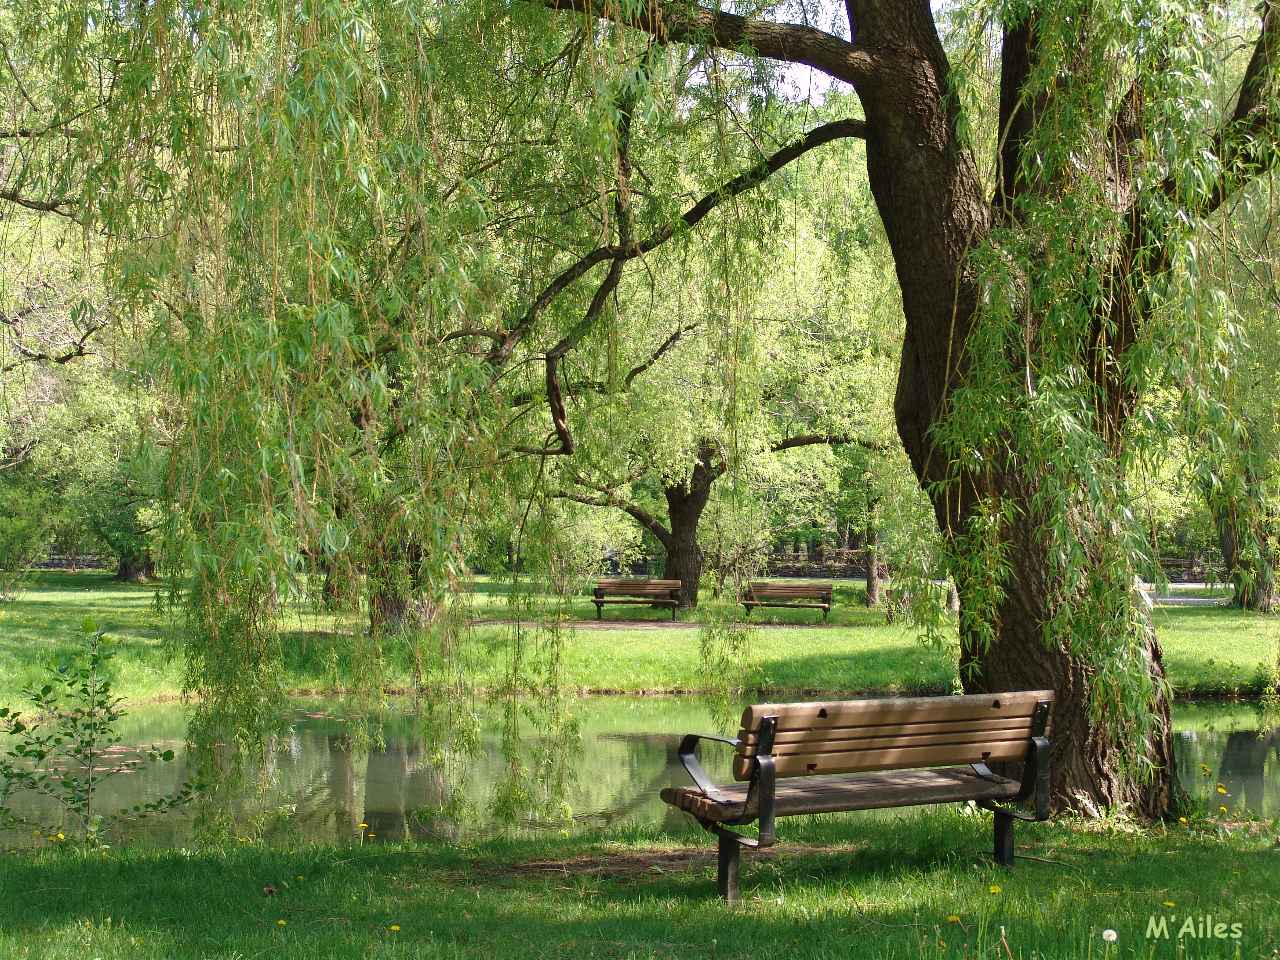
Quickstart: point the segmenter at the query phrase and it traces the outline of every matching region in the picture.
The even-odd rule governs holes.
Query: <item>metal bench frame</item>
[[[716,835],[718,840],[717,887],[719,894],[727,903],[739,900],[740,857],[742,848],[761,849],[776,844],[775,813],[776,774],[773,753],[777,717],[767,716],[760,720],[759,738],[749,783],[745,810],[739,818],[721,821],[697,820],[702,828]],[[1045,821],[1050,817],[1050,741],[1045,735],[1052,701],[1040,700],[1034,709],[1019,789],[1008,804],[982,799],[977,800],[978,805],[994,813],[994,859],[999,865],[1012,868],[1014,860],[1013,824],[1016,820]],[[736,749],[742,745],[739,739],[689,733],[682,738],[678,751],[679,759],[695,785],[709,798],[716,799],[726,796],[710,778],[696,756],[698,741],[720,742]],[[758,838],[747,837],[727,828],[759,821]],[[999,779],[985,763],[972,763],[971,767],[980,779]],[[1033,800],[1033,813],[1026,813],[1011,806]]]
[[[834,590],[832,586],[810,588],[808,596],[797,593],[790,597],[784,596],[769,597],[770,587],[789,586],[792,590],[803,589],[805,585],[776,585],[763,583],[759,585],[763,599],[756,599],[756,584],[749,584],[739,602],[744,608],[748,619],[755,607],[793,608],[804,609],[821,609],[824,622],[828,619],[830,611],[834,603]],[[819,600],[815,603],[797,602],[809,599]]]

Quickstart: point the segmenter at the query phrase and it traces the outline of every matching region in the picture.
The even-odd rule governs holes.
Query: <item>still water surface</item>
[[[687,819],[658,800],[661,787],[688,782],[674,752],[683,732],[725,732],[728,720],[698,698],[606,698],[575,700],[576,734],[551,736],[536,709],[521,718],[521,738],[514,750],[503,750],[502,711],[483,707],[475,712],[477,735],[467,749],[461,731],[443,731],[439,722],[417,718],[408,702],[371,721],[372,743],[352,735],[353,721],[334,704],[296,703],[265,751],[249,762],[243,784],[218,803],[221,822],[233,835],[269,841],[387,842],[412,838],[476,836],[513,823],[526,830],[685,826]],[[1280,734],[1258,737],[1258,712],[1248,705],[1180,704],[1175,711],[1177,760],[1181,782],[1214,813],[1224,804],[1232,811],[1271,817],[1280,816]],[[187,716],[181,705],[142,707],[125,719],[126,745],[158,744],[178,752],[176,761],[111,779],[98,799],[103,809],[125,807],[166,794],[189,776],[183,743]],[[112,839],[178,846],[192,842],[198,819],[188,810],[115,827]],[[14,806],[49,824],[57,819],[54,807],[26,797]],[[721,780],[727,779],[727,762],[707,756],[709,769]],[[29,831],[4,837],[7,843],[30,841]]]

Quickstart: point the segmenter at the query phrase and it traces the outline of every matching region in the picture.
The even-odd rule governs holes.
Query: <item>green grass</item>
[[[1019,827],[1019,862],[1011,872],[995,866],[989,856],[990,818],[949,809],[890,819],[864,815],[783,821],[776,856],[743,855],[743,903],[729,908],[714,896],[712,844],[706,834],[652,834],[574,839],[493,840],[472,846],[441,845],[271,848],[254,844],[194,851],[129,849],[103,854],[58,850],[9,855],[0,876],[0,955],[9,960],[173,960],[230,958],[567,958],[931,958],[1272,957],[1280,930],[1280,861],[1273,824],[1253,823],[1220,838],[1210,825],[1141,831],[1065,823]],[[1174,933],[1188,915],[1241,924],[1241,940],[1146,941],[1151,915],[1175,916]],[[1102,930],[1116,930],[1118,940],[1108,951]]]
[[[1167,673],[1180,693],[1207,695],[1257,693],[1266,686],[1270,671],[1275,668],[1280,634],[1280,616],[1260,614],[1230,607],[1157,607],[1153,617],[1162,646]]]
[[[822,693],[943,693],[955,687],[954,654],[920,645],[909,626],[886,624],[882,613],[860,605],[861,587],[840,584],[830,622],[824,625],[813,610],[775,610],[754,614],[750,658],[739,681],[746,688],[783,694]],[[39,679],[42,669],[73,651],[82,622],[90,617],[118,641],[118,691],[133,699],[156,699],[178,692],[183,664],[165,646],[166,623],[150,588],[117,584],[102,572],[38,572],[18,599],[0,606],[0,702],[11,702],[24,684]],[[605,615],[610,625],[597,625],[591,603],[584,597],[572,604],[573,633],[563,652],[567,684],[583,692],[668,692],[701,689],[699,634],[696,623],[664,624],[665,613],[645,607],[612,607]],[[1280,641],[1280,619],[1221,607],[1158,607],[1155,615],[1169,675],[1179,695],[1253,694],[1263,690]],[[289,614],[281,639],[288,683],[297,690],[323,690],[358,666],[348,637],[325,631],[323,617],[303,611]],[[481,579],[467,599],[476,621],[466,649],[482,685],[501,683],[511,637],[505,585]],[[404,683],[411,674],[408,653],[391,651],[392,679]],[[740,617],[731,604],[706,597],[703,607]]]

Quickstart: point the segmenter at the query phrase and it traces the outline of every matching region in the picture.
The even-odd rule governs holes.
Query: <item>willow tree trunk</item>
[[[866,149],[869,182],[891,246],[907,324],[895,405],[896,426],[922,487],[931,494],[940,529],[947,538],[961,534],[975,504],[973,487],[950,476],[950,458],[933,444],[932,427],[945,415],[950,394],[964,376],[965,348],[976,321],[981,296],[968,253],[991,229],[1017,184],[1018,152],[1032,121],[1020,98],[1021,79],[1031,70],[1032,39],[1023,27],[1006,33],[1002,63],[1001,129],[1005,131],[995,204],[985,188],[972,155],[958,135],[958,104],[948,85],[948,63],[928,5],[851,0],[850,9],[859,32],[886,63],[856,85],[868,122]],[[1135,744],[1111,735],[1094,710],[1088,663],[1060,645],[1045,646],[1045,627],[1052,617],[1051,598],[1058,594],[1048,553],[1033,525],[1014,526],[1006,533],[1012,544],[1005,602],[995,617],[993,642],[986,647],[972,642],[974,619],[989,612],[973,610],[973,592],[961,581],[962,682],[970,693],[1046,688],[1056,691],[1052,764],[1055,805],[1085,808],[1126,804],[1152,816],[1165,810],[1171,795],[1172,773],[1168,700],[1154,695],[1148,707],[1162,733],[1148,746],[1155,773],[1145,780],[1132,775]],[[1148,631],[1141,665],[1161,690],[1164,672],[1154,632]],[[1031,502],[1009,483],[997,481],[982,493],[1026,506]]]
[[[115,580],[120,582],[139,583],[146,583],[155,578],[155,561],[148,551],[138,554],[126,554],[119,557]]]
[[[1012,541],[1011,574],[1004,586],[1006,599],[997,612],[994,641],[984,649],[973,639],[978,633],[972,620],[979,615],[966,600],[965,584],[961,582],[961,681],[967,693],[993,693],[1014,690],[1047,689],[1055,691],[1051,741],[1051,768],[1053,792],[1059,807],[1067,806],[1094,816],[1105,809],[1127,809],[1148,817],[1158,817],[1168,809],[1173,796],[1173,754],[1171,717],[1160,646],[1154,630],[1148,625],[1140,639],[1139,657],[1155,688],[1149,708],[1154,728],[1146,747],[1147,756],[1159,766],[1148,781],[1134,775],[1137,752],[1133,743],[1114,739],[1097,719],[1090,705],[1097,692],[1090,686],[1094,671],[1083,658],[1073,655],[1062,642],[1046,645],[1044,625],[1053,616],[1052,598],[1060,592],[1048,565],[1044,541],[1032,522],[1012,523],[1007,531]]]
[[[394,634],[429,623],[433,612],[430,602],[424,595],[421,575],[422,549],[420,544],[393,539],[379,544],[375,551],[375,560],[369,571],[369,607],[370,629],[374,635]]]
[[[663,575],[664,579],[677,579],[681,581],[680,605],[684,609],[697,607],[700,580],[705,556],[698,541],[698,526],[708,501],[712,485],[719,473],[710,463],[710,454],[700,458],[686,483],[665,487],[664,492],[668,507],[669,532],[662,542],[665,552]]]
[[[1280,611],[1280,586],[1277,582],[1275,548],[1265,533],[1254,534],[1255,547],[1247,551],[1241,546],[1250,532],[1241,528],[1241,524],[1247,522],[1232,505],[1217,505],[1213,511],[1222,554],[1233,584],[1232,604],[1243,609],[1271,613]]]

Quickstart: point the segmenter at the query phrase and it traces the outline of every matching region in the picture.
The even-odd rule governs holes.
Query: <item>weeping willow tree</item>
[[[576,448],[563,388],[574,357],[634,335],[616,292],[660,248],[708,242],[730,298],[736,257],[764,230],[740,205],[803,156],[840,139],[864,139],[867,177],[894,262],[906,324],[894,419],[919,481],[931,498],[962,599],[961,658],[966,689],[1055,688],[1054,792],[1060,803],[1161,812],[1170,798],[1169,706],[1159,646],[1131,591],[1147,557],[1127,503],[1127,462],[1161,433],[1147,398],[1152,387],[1197,368],[1223,317],[1190,281],[1198,224],[1275,160],[1272,108],[1280,15],[1268,1],[1247,25],[1253,52],[1228,103],[1208,95],[1224,62],[1213,46],[1245,29],[1239,16],[1196,0],[1044,3],[984,0],[958,6],[950,56],[925,0],[848,0],[838,16],[796,2],[755,4],[739,13],[683,2],[281,2],[112,4],[5,4],[6,202],[75,221],[109,251],[109,286],[148,332],[171,402],[168,423],[171,553],[189,574],[181,590],[189,620],[189,685],[210,709],[251,724],[280,677],[275,627],[288,600],[311,591],[317,565],[362,593],[371,628],[350,633],[374,683],[390,629],[412,609],[444,626],[473,517],[521,490],[528,506],[521,528],[553,558],[556,523],[540,498],[548,461]],[[804,66],[857,96],[862,116],[812,120],[780,105]],[[423,631],[425,670],[448,661],[450,629]],[[723,356],[734,377],[733,324],[743,313],[726,309]],[[980,94],[984,69],[998,73],[998,100],[988,112]],[[538,661],[545,680],[556,675],[555,643]],[[516,638],[512,686],[526,657]]]
[[[620,359],[603,349],[595,351],[596,373],[579,360],[576,389],[566,391],[570,428],[577,441],[575,453],[553,464],[561,499],[625,513],[656,541],[663,577],[683,581],[682,606],[696,607],[707,557],[702,528],[703,518],[715,518],[717,577],[749,573],[768,544],[768,505],[793,478],[798,486],[814,479],[813,459],[804,459],[801,450],[843,444],[886,447],[893,363],[886,346],[899,334],[893,318],[874,315],[871,307],[886,278],[866,248],[874,244],[874,227],[855,193],[841,210],[820,209],[822,222],[815,215],[819,196],[829,202],[840,195],[843,174],[857,154],[831,149],[824,165],[816,157],[796,161],[791,176],[776,185],[784,207],[771,232],[750,238],[757,249],[754,260],[738,255],[734,268],[752,282],[738,281],[731,347],[737,375],[726,378],[725,287],[707,253],[719,254],[715,244],[648,258],[645,271],[619,288],[626,314],[669,318],[670,334],[659,325],[648,339],[633,338],[619,345]],[[611,387],[608,370],[618,359],[623,361]],[[859,230],[866,243],[843,238]],[[750,515],[746,524],[735,523],[744,511]]]
[[[979,58],[999,47],[999,105],[989,131],[968,91],[973,66],[952,67],[928,4],[849,0],[847,30],[829,33],[764,10],[750,16],[683,4],[597,6],[580,0],[548,0],[546,5],[573,16],[610,21],[659,38],[805,65],[855,89],[866,119],[813,129],[792,148],[802,152],[831,137],[865,137],[868,177],[895,261],[907,323],[896,406],[898,430],[950,545],[952,572],[961,588],[961,674],[969,691],[1048,687],[1057,691],[1053,790],[1060,801],[1088,809],[1124,806],[1155,815],[1168,807],[1171,790],[1169,703],[1158,640],[1134,600],[1133,581],[1150,560],[1127,501],[1126,470],[1130,458],[1155,439],[1148,391],[1203,357],[1185,346],[1211,340],[1219,316],[1187,281],[1195,255],[1195,225],[1273,161],[1275,136],[1270,117],[1279,15],[1266,3],[1234,102],[1213,101],[1214,41],[1238,31],[1230,12],[1194,3],[989,3],[973,5],[966,24]]]

